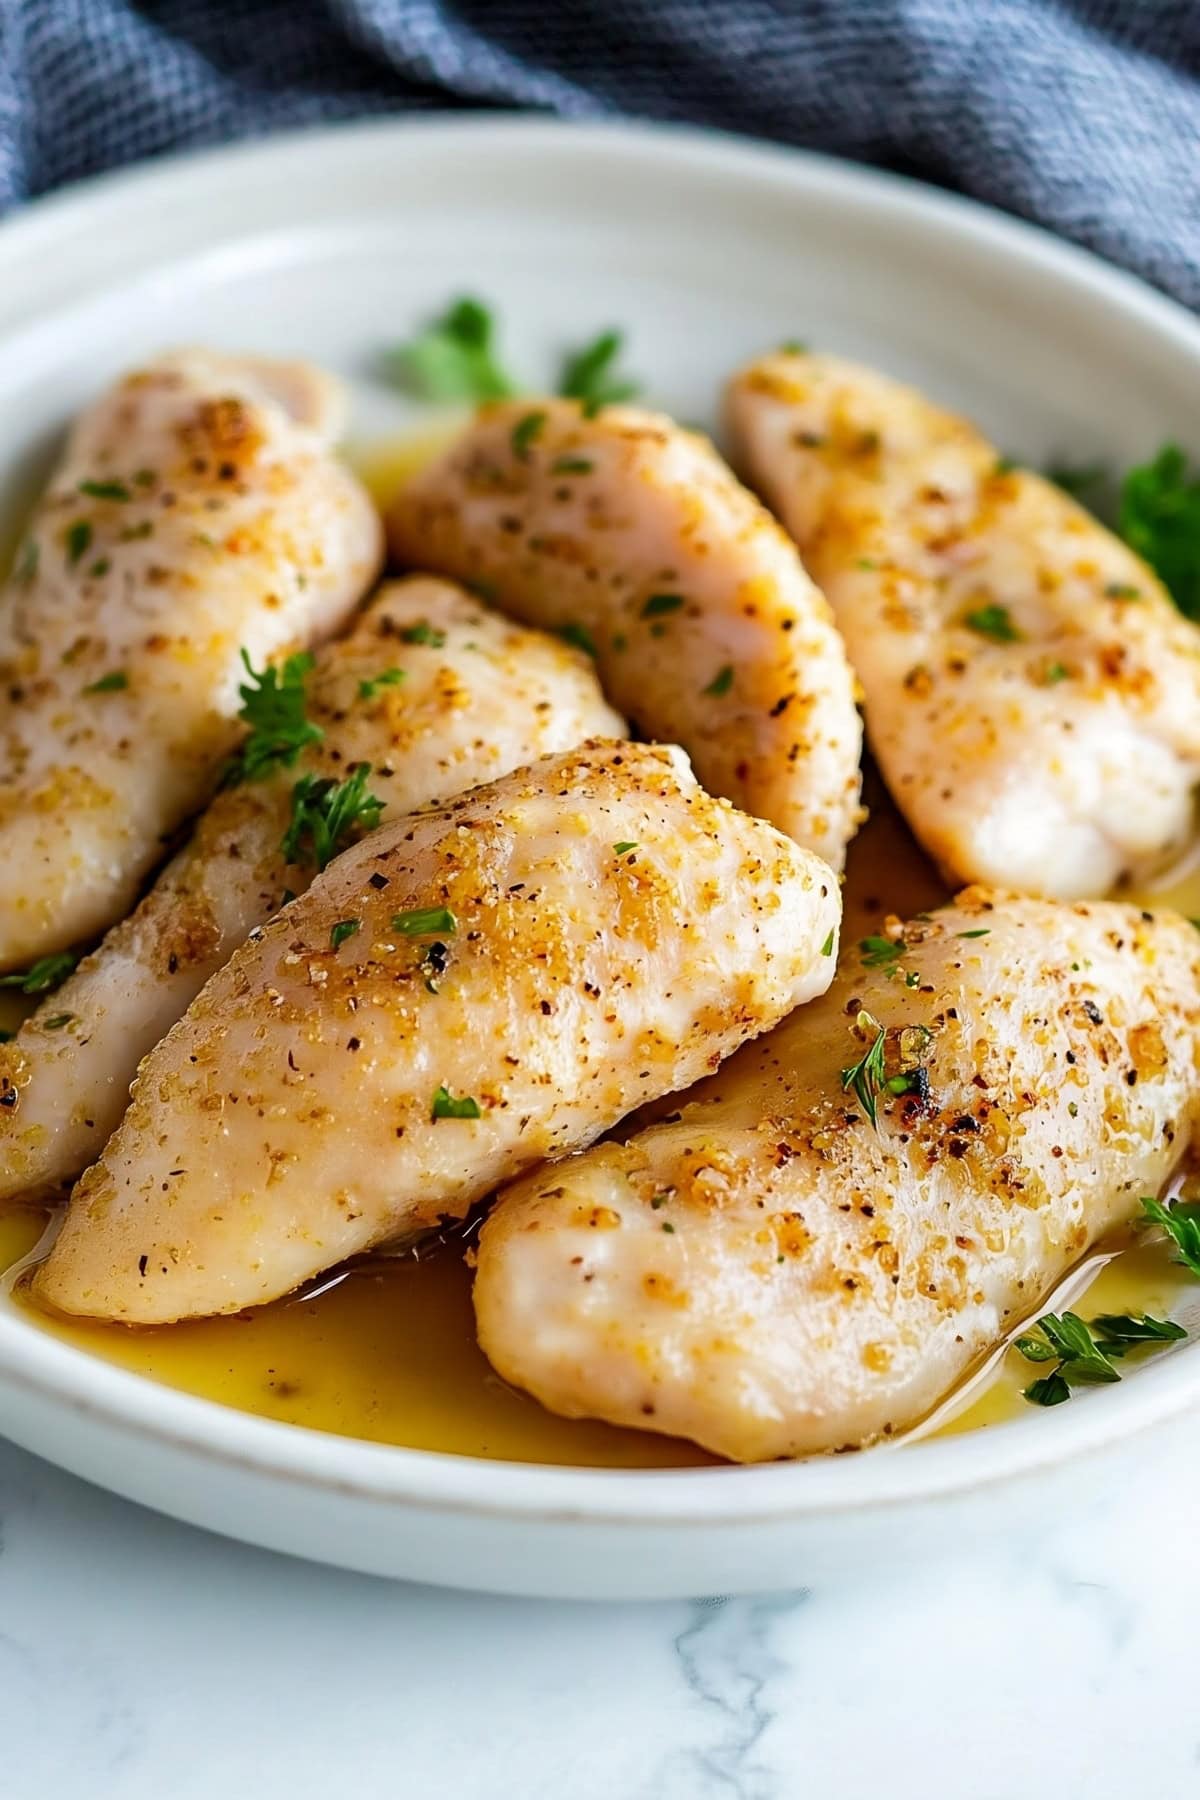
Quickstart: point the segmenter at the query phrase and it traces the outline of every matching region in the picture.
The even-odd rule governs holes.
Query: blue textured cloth
[[[215,143],[292,124],[363,113],[460,104],[534,106],[573,115],[631,114],[708,123],[905,169],[1042,221],[1146,275],[1194,306],[1200,306],[1200,4],[1193,0],[672,0],[147,0],[0,0],[0,209],[71,178],[177,146]]]

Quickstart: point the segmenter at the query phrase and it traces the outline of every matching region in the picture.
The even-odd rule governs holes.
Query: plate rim
[[[872,1510],[959,1496],[1095,1454],[1181,1413],[1200,1391],[1200,1342],[1188,1354],[1170,1353],[1131,1384],[1087,1396],[1050,1422],[1040,1414],[963,1435],[783,1464],[667,1469],[618,1469],[517,1462],[376,1443],[250,1414],[133,1373],[42,1331],[10,1304],[0,1310],[0,1393],[17,1389],[61,1413],[86,1415],[116,1432],[259,1475],[388,1505],[547,1522],[586,1519],[621,1524],[738,1525]],[[571,156],[671,163],[698,181],[734,177],[805,198],[834,199],[861,215],[902,215],[946,239],[994,249],[1002,263],[1019,263],[1030,277],[1063,285],[1169,344],[1200,371],[1200,323],[1183,304],[1092,252],[1016,215],[898,174],[820,153],[674,123],[619,119],[576,120],[503,111],[471,114],[437,111],[303,127],[222,146],[188,149],[88,177],[19,208],[0,221],[0,270],[53,245],[111,211],[171,196],[182,185],[215,186],[244,163],[286,176],[291,165],[324,153],[351,163],[380,141],[420,141],[427,155],[493,143],[505,154],[542,153],[549,139]],[[3,327],[3,340],[19,337],[38,305],[35,285],[26,312]],[[208,231],[195,246],[228,241]],[[109,284],[100,279],[86,297],[96,298]]]

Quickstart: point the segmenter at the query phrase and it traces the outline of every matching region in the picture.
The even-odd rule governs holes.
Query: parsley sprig
[[[453,1097],[444,1084],[437,1088],[434,1096],[431,1111],[432,1120],[449,1119],[465,1119],[476,1120],[482,1118],[482,1111],[477,1100],[471,1096]]]
[[[1121,1376],[1113,1362],[1133,1350],[1185,1339],[1186,1331],[1172,1320],[1157,1320],[1149,1315],[1101,1315],[1089,1324],[1069,1310],[1061,1315],[1046,1313],[1030,1331],[1017,1337],[1014,1344],[1023,1357],[1036,1364],[1055,1363],[1055,1368],[1023,1389],[1024,1398],[1045,1408],[1068,1400],[1073,1386],[1115,1383]]]
[[[1104,464],[1053,467],[1047,470],[1048,477],[1110,525],[1158,575],[1182,614],[1200,622],[1200,468],[1191,465],[1182,447],[1168,441],[1149,461],[1131,467],[1119,481]]]
[[[1200,1202],[1192,1201],[1185,1202],[1177,1201],[1166,1207],[1154,1197],[1143,1197],[1142,1204],[1144,1217],[1142,1224],[1159,1224],[1167,1233],[1178,1253],[1171,1260],[1186,1267],[1200,1278]]]
[[[292,767],[303,748],[324,738],[323,729],[306,717],[306,679],[315,664],[309,651],[290,655],[281,666],[271,665],[256,671],[244,647],[240,654],[249,679],[238,688],[242,703],[238,715],[249,727],[249,733],[227,769],[226,786],[260,779],[280,766]]]
[[[482,401],[503,398],[518,390],[499,362],[495,346],[495,322],[490,309],[475,297],[465,296],[454,301],[444,314],[408,343],[392,351],[388,359],[391,373],[397,384],[416,397],[428,401]]]
[[[281,851],[290,865],[312,861],[322,871],[356,831],[371,831],[378,823],[385,801],[367,791],[366,783],[371,773],[370,763],[358,763],[343,781],[304,775],[292,788],[292,817],[281,843]]]
[[[603,407],[636,398],[641,390],[641,384],[635,379],[620,373],[616,368],[624,343],[623,333],[616,330],[606,330],[581,349],[568,355],[563,364],[558,391],[564,397],[580,400],[585,417],[591,417]]]

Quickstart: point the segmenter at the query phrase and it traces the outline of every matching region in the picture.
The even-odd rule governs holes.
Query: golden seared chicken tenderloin
[[[868,737],[892,794],[922,844],[955,881],[988,881],[1029,894],[1070,899],[1103,895],[1124,875],[1144,876],[1173,855],[1192,833],[1194,789],[1200,777],[1200,629],[1180,615],[1154,574],[1129,548],[1050,481],[1004,460],[977,429],[881,374],[831,356],[778,354],[754,363],[731,382],[727,405],[737,460],[789,529],[830,602],[863,688]]]
[[[734,1460],[750,1462],[869,1444],[915,1424],[1048,1293],[1095,1240],[1138,1215],[1141,1196],[1157,1193],[1188,1153],[1199,1115],[1200,936],[1182,917],[1108,903],[1066,905],[995,896],[978,889],[893,931],[897,956],[867,969],[853,953],[830,993],[730,1060],[671,1120],[531,1175],[505,1192],[480,1234],[474,1296],[481,1344],[499,1374],[558,1412],[687,1437]]]
[[[644,736],[685,746],[705,787],[773,823],[838,869],[858,820],[860,731],[851,672],[827,607],[782,530],[702,437],[661,416],[628,407],[608,407],[590,417],[573,401],[542,400],[486,406],[460,439],[402,490],[389,513],[390,544],[400,561],[480,583],[506,608],[529,622],[565,631],[593,647],[605,690]]]
[[[829,984],[841,907],[836,879],[818,858],[699,789],[680,750],[599,741],[541,761],[439,808],[387,824],[340,856],[211,979],[189,1011],[143,1063],[124,1121],[75,1190],[62,1232],[36,1280],[41,1297],[68,1312],[142,1323],[236,1310],[280,1295],[348,1256],[463,1213],[500,1181],[589,1142],[642,1101],[691,1083],[741,1043]]]
[[[306,684],[305,717],[322,734],[287,765],[276,763],[264,777],[226,788],[211,803],[188,846],[175,858],[131,916],[113,929],[63,986],[48,996],[10,1042],[0,1047],[0,1196],[71,1179],[96,1156],[122,1116],[139,1061],[180,1017],[206,981],[245,939],[316,873],[312,862],[290,863],[283,848],[297,780],[343,780],[359,762],[371,765],[369,791],[382,801],[384,820],[462,791],[594,735],[619,737],[625,726],[601,695],[590,659],[557,638],[516,625],[452,583],[415,576],[383,585],[346,637],[324,647]]]
[[[343,623],[377,574],[382,549],[380,524],[364,488],[330,451],[341,414],[331,380],[304,365],[267,363],[202,350],[165,356],[112,387],[77,423],[0,597],[0,673],[7,698],[0,735],[0,968],[16,968],[102,931],[127,911],[174,829],[207,798],[236,735],[243,646],[256,664],[329,635]]]

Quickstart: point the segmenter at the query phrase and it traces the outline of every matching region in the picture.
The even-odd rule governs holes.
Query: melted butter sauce
[[[379,1442],[487,1458],[611,1468],[694,1466],[715,1461],[692,1444],[593,1422],[558,1419],[496,1377],[475,1343],[466,1252],[475,1225],[454,1228],[403,1256],[372,1258],[323,1278],[299,1294],[240,1316],[136,1330],[50,1317],[32,1306],[25,1277],[55,1226],[51,1207],[11,1202],[0,1208],[0,1270],[7,1270],[12,1298],[58,1338],[152,1380],[274,1420]],[[943,902],[947,891],[877,783],[868,785],[871,818],[851,847],[845,891],[844,945],[878,929],[889,912],[905,917]],[[1074,1306],[1086,1318],[1102,1312],[1171,1313],[1189,1282],[1160,1245],[1126,1243],[1100,1248],[1038,1310]],[[1020,1391],[1039,1373],[1012,1348],[1001,1349],[909,1436],[946,1435],[995,1425],[1025,1410]],[[443,423],[422,437],[350,448],[347,456],[383,509],[407,477],[442,446],[455,427]],[[1200,915],[1200,849],[1156,888],[1130,897]],[[16,996],[2,994],[0,1026],[12,1030],[23,1008]]]

